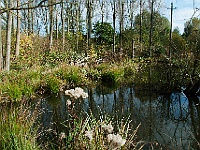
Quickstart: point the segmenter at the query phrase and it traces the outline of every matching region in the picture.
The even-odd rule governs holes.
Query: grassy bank
[[[12,70],[8,73],[5,72],[0,74],[0,101],[18,101],[36,96],[38,94],[42,94],[47,92],[52,93],[57,93],[67,87],[71,87],[95,84],[95,82],[103,82],[115,84],[119,84],[124,82],[128,82],[127,78],[128,76],[130,80],[133,79],[135,71],[135,64],[130,61],[128,62],[123,62],[114,64],[106,63],[96,64],[92,66],[88,63],[83,66],[77,63],[70,64],[66,62],[62,63],[62,65],[57,65],[53,67],[37,66],[24,70]]]

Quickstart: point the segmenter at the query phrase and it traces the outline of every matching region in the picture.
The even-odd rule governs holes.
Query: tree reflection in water
[[[87,112],[91,112],[97,116],[103,113],[112,116],[116,119],[129,116],[132,120],[132,127],[136,128],[140,122],[141,125],[137,134],[139,139],[148,142],[156,142],[168,146],[169,148],[188,149],[189,146],[197,149],[200,135],[200,130],[199,126],[200,122],[199,106],[198,106],[192,101],[182,92],[178,93],[173,93],[170,95],[158,95],[151,93],[151,96],[149,96],[149,92],[145,93],[135,90],[134,85],[129,86],[125,86],[115,89],[106,88],[100,85],[95,88],[88,88],[84,90],[88,92],[89,97],[75,105],[78,114],[83,110]],[[67,111],[65,107],[63,107],[68,98],[62,94],[56,98],[57,104],[52,104],[48,97],[46,101],[42,106],[43,110],[48,109],[48,111],[44,111],[42,119],[43,124],[47,127],[47,124],[52,125],[52,120],[48,119],[50,115],[56,125],[61,125],[57,122],[64,122],[66,119]],[[60,126],[59,129],[63,129]]]

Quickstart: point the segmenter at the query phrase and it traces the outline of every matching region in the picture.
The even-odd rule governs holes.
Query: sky
[[[174,9],[173,10],[173,15],[172,27],[173,29],[177,27],[179,28],[180,33],[183,33],[184,29],[184,23],[189,20],[193,16],[194,12],[194,10],[196,10],[195,17],[196,17],[200,18],[200,0],[164,0],[163,6],[164,13],[163,15],[169,19],[170,22],[171,18],[171,3],[173,3],[173,8],[176,8]]]

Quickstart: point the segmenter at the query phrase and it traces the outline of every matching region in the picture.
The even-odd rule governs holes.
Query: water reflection
[[[172,93],[170,97],[171,102],[170,105],[170,113],[171,117],[175,120],[186,120],[189,114],[189,101],[185,94],[183,92],[179,93],[175,92],[176,93]]]
[[[189,98],[182,92],[175,92],[170,95],[158,95],[151,93],[150,97],[148,92],[146,93],[139,91],[135,89],[134,84],[130,86],[124,86],[119,88],[115,90],[105,92],[105,87],[99,85],[95,88],[84,88],[88,93],[89,97],[84,100],[76,102],[75,107],[78,115],[83,111],[87,112],[91,111],[94,115],[98,115],[104,113],[121,118],[130,115],[130,118],[133,120],[132,125],[133,129],[140,123],[142,124],[138,132],[138,138],[148,142],[157,142],[167,146],[172,149],[177,148],[186,149],[190,146],[197,149],[196,145],[200,138],[200,127],[199,129],[200,119],[199,106],[197,105]],[[48,97],[43,100],[41,106],[43,113],[41,120],[42,124],[45,129],[49,128],[55,130],[59,133],[64,132],[62,131],[67,129],[63,127],[61,123],[68,119],[68,110],[66,105],[66,101],[69,97],[65,96],[61,92],[60,95]]]

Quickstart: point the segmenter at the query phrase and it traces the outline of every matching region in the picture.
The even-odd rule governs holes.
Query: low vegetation
[[[44,65],[40,67],[37,63],[32,67],[27,67],[27,69],[23,66],[26,62],[20,62],[24,60],[19,60],[14,64],[10,66],[16,69],[12,69],[9,73],[5,72],[0,74],[0,81],[1,85],[0,90],[1,95],[0,97],[0,101],[18,101],[36,96],[38,94],[42,94],[47,92],[52,93],[57,93],[67,87],[72,87],[93,84],[96,82],[104,82],[108,83],[117,84],[123,83],[129,81],[125,78],[129,75],[130,82],[133,78],[135,73],[135,69],[136,65],[133,61],[128,61],[124,60],[121,62],[116,63],[102,62],[91,66],[91,63],[95,63],[90,61],[90,57],[87,61],[81,60],[74,60],[73,62],[65,61],[61,61],[58,63],[52,63],[53,60],[48,62]],[[59,55],[57,59],[62,59],[64,54],[59,57]]]
[[[16,104],[10,103],[4,103],[6,104],[0,106],[0,136],[1,134],[0,141],[0,149],[5,150],[12,150],[25,149],[34,150],[39,149],[39,147],[36,141],[37,141],[37,126],[34,126],[36,122],[37,118],[38,115],[36,110],[34,110],[30,109],[28,105],[24,103],[20,103],[20,107]]]

